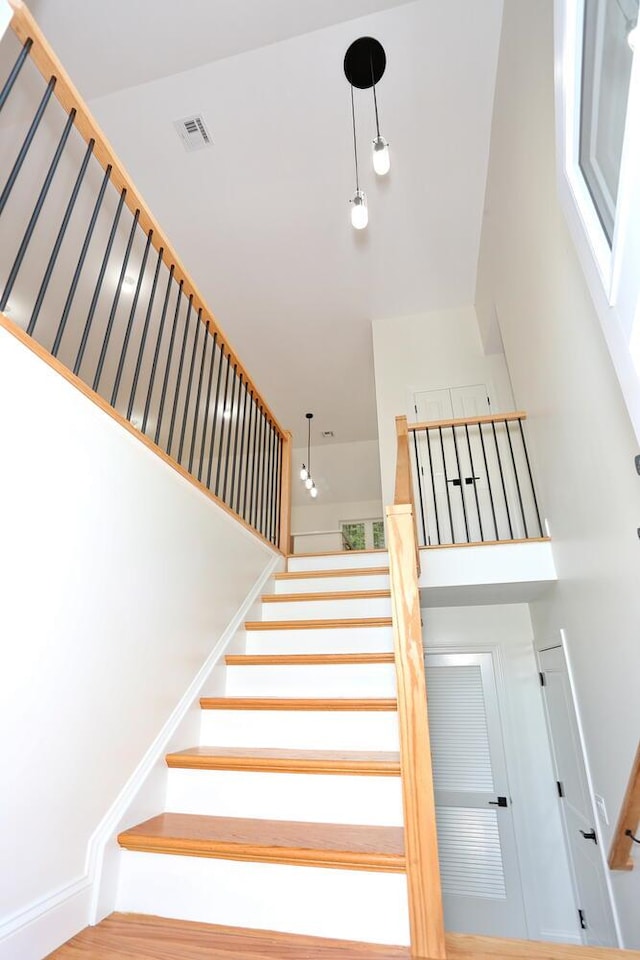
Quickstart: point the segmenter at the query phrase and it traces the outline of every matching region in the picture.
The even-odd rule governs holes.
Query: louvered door
[[[492,653],[457,654],[428,654],[425,658],[443,894],[446,928],[452,931],[510,937],[527,937],[527,932],[512,818]]]

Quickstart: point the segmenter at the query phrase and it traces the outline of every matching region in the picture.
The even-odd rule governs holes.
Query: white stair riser
[[[377,552],[364,552],[347,551],[334,554],[311,556],[300,555],[288,557],[287,572],[331,570],[340,569],[352,569],[378,567],[388,567],[388,555],[387,551]]]
[[[287,697],[396,697],[396,680],[394,664],[357,664],[333,665],[304,665],[231,666],[227,668],[226,696]]]
[[[391,617],[391,599],[387,597],[375,597],[363,599],[348,599],[276,602],[262,603],[262,621],[268,621],[313,620],[374,617]]]
[[[170,812],[229,817],[392,826],[402,826],[402,804],[400,777],[302,774],[270,772],[191,770],[171,768],[168,774],[166,810]]]
[[[246,631],[246,654],[286,654],[394,652],[392,627],[354,627],[348,628],[271,629]]]
[[[370,942],[405,945],[409,942],[408,916],[405,875],[223,860],[122,851],[117,910],[192,921]]]
[[[397,715],[395,711],[292,711],[262,710],[202,710],[200,745],[239,747],[269,747],[291,749],[363,750],[399,750]]]
[[[389,574],[373,574],[360,577],[347,575],[341,576],[316,578],[311,576],[303,578],[289,579],[278,579],[274,581],[274,591],[275,595],[288,594],[308,594],[330,592],[345,592],[357,590],[389,590]]]

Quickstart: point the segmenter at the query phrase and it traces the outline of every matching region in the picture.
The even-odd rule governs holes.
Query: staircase
[[[166,757],[169,770],[165,812],[120,834],[118,841],[123,849],[117,910],[185,920],[381,944],[408,945],[409,935],[389,578],[385,552],[290,557],[287,572],[275,575],[272,594],[262,597],[262,619],[244,624],[245,652],[226,657],[226,696],[202,697],[200,744]]]

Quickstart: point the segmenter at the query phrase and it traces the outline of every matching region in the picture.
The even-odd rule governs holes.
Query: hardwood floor
[[[245,960],[409,960],[409,950],[405,947],[390,947],[204,924],[129,914],[113,914],[96,927],[88,928],[50,955],[46,960],[229,960],[241,958]],[[446,937],[448,960],[524,960],[640,960],[640,951],[622,951],[526,941],[502,940],[453,934]]]

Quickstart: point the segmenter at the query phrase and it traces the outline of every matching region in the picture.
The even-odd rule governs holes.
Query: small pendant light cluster
[[[310,452],[310,435],[311,421],[313,418],[313,413],[307,413],[306,416],[308,423],[307,465],[302,464],[299,475],[300,479],[304,484],[305,488],[309,491],[310,496],[315,499],[318,495],[318,490],[311,475]]]
[[[376,175],[385,176],[390,170],[390,159],[389,144],[380,133],[379,119],[376,92],[376,85],[384,74],[386,63],[386,55],[383,47],[376,39],[369,37],[361,37],[350,45],[344,57],[344,73],[350,85],[354,151],[356,186],[356,190],[351,202],[351,221],[355,229],[364,229],[368,223],[367,195],[360,188],[357,149],[354,97],[353,88],[366,89],[373,88],[373,93],[376,127],[376,138],[372,141],[373,151],[373,167]]]

